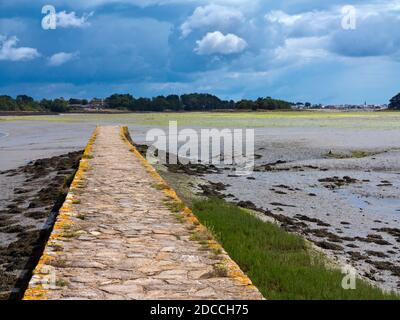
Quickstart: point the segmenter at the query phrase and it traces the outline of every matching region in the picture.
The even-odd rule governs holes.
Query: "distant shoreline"
[[[53,112],[31,111],[27,112],[21,111],[0,111],[0,116],[42,116],[51,115],[58,116],[56,115],[88,114],[97,115],[101,114],[106,115],[139,114],[154,113],[166,114],[171,113],[202,113],[206,112],[213,113],[245,113],[249,112],[254,113],[263,113],[300,112],[328,112],[364,112],[368,113],[379,112],[394,112],[399,110],[373,110],[369,109],[365,110],[355,109],[346,109],[342,110],[338,109],[307,109],[301,110],[295,109],[287,110],[283,109],[277,110],[249,110],[243,109],[239,110],[235,109],[215,109],[213,110],[179,111],[167,110],[158,112],[154,111],[137,111],[115,110],[87,111],[73,110],[69,112],[65,112],[57,113]]]

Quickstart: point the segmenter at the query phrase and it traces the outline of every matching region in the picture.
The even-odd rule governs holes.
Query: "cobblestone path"
[[[92,139],[92,145],[88,146],[85,158],[81,163],[81,168],[72,184],[71,189],[40,262],[25,294],[25,299],[263,299],[261,295],[237,266],[211,238],[207,238],[206,245],[201,240],[201,234],[207,234],[197,220],[186,211],[182,214],[170,203],[154,172],[149,171],[150,166],[125,139],[119,127],[98,127]]]

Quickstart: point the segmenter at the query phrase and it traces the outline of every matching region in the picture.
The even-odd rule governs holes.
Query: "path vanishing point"
[[[141,155],[130,142],[129,133],[125,127],[98,127],[89,141],[65,202],[60,212],[43,254],[35,270],[24,296],[25,300],[58,299],[223,299],[233,300],[264,299],[259,291],[200,223],[189,209],[185,207],[176,194]]]

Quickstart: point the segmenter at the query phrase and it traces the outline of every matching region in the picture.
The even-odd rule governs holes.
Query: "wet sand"
[[[34,121],[30,122],[20,121],[22,122],[10,122],[0,123],[0,132],[8,135],[0,138],[0,170],[8,170],[22,166],[33,160],[55,156],[81,149],[85,146],[89,137],[95,126],[95,124],[84,126],[72,123],[51,123]]]

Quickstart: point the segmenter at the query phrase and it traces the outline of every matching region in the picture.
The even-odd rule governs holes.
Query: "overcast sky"
[[[0,94],[14,95],[24,93],[40,98],[45,97],[103,97],[115,92],[132,94],[136,96],[154,96],[160,94],[198,92],[214,93],[223,98],[241,99],[271,96],[292,101],[310,101],[314,103],[387,103],[388,99],[400,91],[400,0],[360,1],[322,0],[213,0],[52,0],[0,0]],[[46,4],[53,5],[57,11],[56,30],[43,30],[42,25],[42,7]],[[347,4],[355,7],[355,21],[351,9],[342,10]]]

